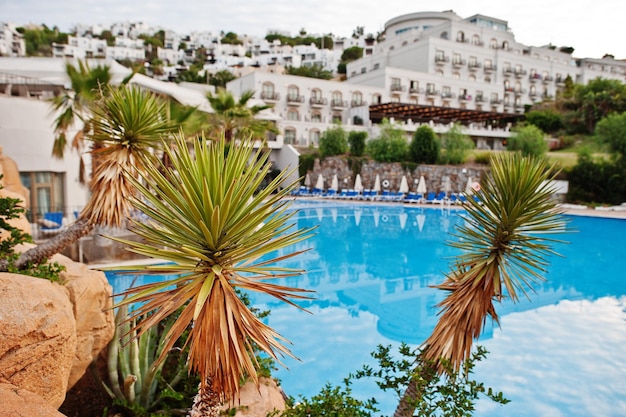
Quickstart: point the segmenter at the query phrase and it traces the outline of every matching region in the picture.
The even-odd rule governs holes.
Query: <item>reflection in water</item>
[[[315,237],[299,244],[297,249],[311,249],[284,265],[309,271],[304,275],[287,279],[284,284],[316,290],[316,299],[299,302],[311,315],[258,294],[251,294],[252,303],[272,310],[267,323],[293,343],[292,350],[301,360],[284,359],[289,370],[279,369],[277,375],[288,395],[316,395],[327,381],[337,384],[364,364],[374,364],[369,355],[378,344],[421,344],[431,332],[438,318],[434,306],[445,294],[428,286],[440,283],[451,259],[457,252],[443,243],[454,238],[449,233],[463,221],[459,211],[383,205],[298,204],[301,211],[295,217],[298,227],[319,226]],[[476,416],[626,416],[626,356],[622,353],[626,342],[626,281],[622,279],[626,262],[619,251],[626,242],[626,220],[572,218],[572,226],[580,232],[565,236],[572,244],[556,247],[565,256],[552,258],[547,281],[537,287],[531,299],[515,304],[507,302],[498,306],[503,330],[488,327],[480,342],[491,352],[476,368],[477,379],[505,394],[513,402],[502,407],[481,400]],[[361,398],[377,397],[385,414],[392,414],[396,401],[392,394],[383,394],[372,384],[358,382],[352,391]]]

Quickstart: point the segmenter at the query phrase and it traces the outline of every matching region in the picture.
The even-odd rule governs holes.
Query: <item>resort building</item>
[[[23,35],[16,30],[16,25],[9,23],[0,23],[0,57],[6,56],[13,57],[25,56],[26,52],[25,43]]]

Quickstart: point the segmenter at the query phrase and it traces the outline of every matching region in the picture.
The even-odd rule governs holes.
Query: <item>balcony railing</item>
[[[475,99],[475,101],[479,103],[486,102],[487,102],[487,100],[484,96],[480,95],[477,95]]]
[[[543,81],[544,83],[548,83],[554,81],[554,77],[549,75],[545,75],[547,76],[543,77]]]
[[[296,105],[304,103],[304,96],[300,95],[296,95],[290,94],[291,95],[287,95],[286,99],[288,104],[296,104]]]
[[[459,95],[459,101],[464,101],[464,102],[473,100],[472,99],[472,96],[467,94],[461,94],[463,95]]]
[[[514,91],[515,94],[518,95],[524,94],[526,93],[526,89],[522,88],[516,88]]]
[[[356,107],[367,106],[367,102],[362,100],[352,100],[351,103],[351,107]]]
[[[453,93],[449,92],[442,92],[441,96],[443,100],[444,99],[452,99],[456,97],[457,96]]]
[[[468,65],[468,67],[470,71],[474,71],[478,70],[481,66],[481,64],[477,62],[470,62]]]
[[[390,87],[390,91],[395,92],[402,91],[400,92],[406,91],[406,86],[404,86],[400,84],[392,84]]]
[[[511,68],[505,68],[503,69],[503,73],[505,76],[509,76],[514,74],[514,70]]]
[[[534,73],[529,75],[529,80],[532,82],[537,81],[542,79],[541,75],[536,73]]]
[[[450,61],[449,57],[445,56],[435,56],[435,63],[438,65],[442,65]]]
[[[494,105],[498,105],[502,104],[503,100],[502,99],[492,98],[490,101],[491,104]]]
[[[424,90],[423,88],[413,87],[415,88],[409,88],[409,93],[412,94],[421,94],[425,91]]]
[[[331,102],[331,107],[336,108],[348,108],[347,101],[339,99],[332,99]]]
[[[434,96],[439,95],[439,91],[437,90],[431,89],[427,89],[426,91],[426,95],[430,96]]]
[[[262,100],[271,101],[277,101],[280,99],[280,95],[278,93],[274,92],[263,91],[262,93],[261,91],[261,98]]]
[[[516,78],[520,78],[526,75],[527,74],[527,70],[515,69],[514,73]]]
[[[505,87],[504,90],[505,92],[510,93],[514,92],[516,90],[512,87]]]
[[[319,107],[323,106],[327,104],[327,99],[319,97],[311,97],[309,101],[310,105],[314,107]]]
[[[465,65],[466,64],[466,60],[464,59],[453,59],[452,64],[455,68],[459,68]]]
[[[495,65],[485,65],[484,68],[483,67],[485,73],[492,73],[496,71],[497,70],[497,66]]]

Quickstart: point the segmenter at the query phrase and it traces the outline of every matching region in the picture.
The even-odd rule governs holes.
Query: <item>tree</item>
[[[237,78],[234,74],[227,70],[221,70],[214,74],[210,74],[208,83],[216,87],[226,88],[226,84],[231,81]]]
[[[548,264],[547,257],[554,254],[551,244],[559,241],[549,235],[566,231],[566,223],[552,195],[552,190],[548,180],[554,177],[555,173],[545,160],[525,157],[518,153],[501,153],[492,157],[490,174],[481,180],[480,202],[469,198],[466,207],[466,222],[458,228],[450,245],[463,251],[456,258],[445,281],[436,287],[447,292],[446,298],[437,305],[440,310],[439,320],[430,336],[424,343],[424,359],[433,363],[434,370],[441,375],[448,363],[456,371],[470,358],[473,341],[479,338],[488,316],[497,323],[499,319],[493,304],[507,298],[514,302],[518,301],[520,292],[527,297],[533,285],[544,280],[543,275]],[[421,394],[419,389],[423,376],[419,374],[411,379],[393,417],[412,417],[416,401]]]
[[[156,163],[157,159],[154,153],[160,149],[162,144],[161,138],[170,134],[176,127],[168,122],[165,103],[153,94],[134,87],[123,86],[118,88],[108,87],[108,93],[104,94],[90,106],[92,117],[87,121],[91,128],[84,137],[95,144],[92,154],[93,173],[89,184],[91,192],[90,198],[76,221],[54,237],[35,247],[21,254],[15,264],[16,268],[21,269],[30,263],[35,264],[60,252],[68,245],[89,233],[96,225],[115,227],[121,226],[129,215],[131,209],[129,198],[135,191],[124,174],[137,175],[147,167]],[[6,262],[0,262],[0,271],[7,271]]]
[[[347,134],[341,125],[335,125],[334,127],[330,128],[323,132],[319,140],[319,150],[322,158],[324,157],[336,155],[341,155],[347,152],[348,150]]]
[[[239,139],[250,136],[256,139],[263,139],[268,131],[277,132],[272,121],[255,118],[263,111],[272,107],[268,105],[255,105],[249,106],[248,103],[254,96],[254,91],[246,91],[241,94],[239,100],[235,100],[234,96],[229,92],[221,88],[214,94],[209,92],[206,96],[214,112],[210,117],[213,129],[209,134],[216,138],[224,134],[228,143],[234,139]]]
[[[301,274],[299,270],[277,266],[276,262],[298,255],[301,251],[285,253],[283,249],[311,236],[312,229],[293,229],[289,222],[295,212],[286,210],[290,201],[285,199],[298,183],[283,185],[291,172],[283,171],[264,190],[256,191],[271,168],[268,154],[261,149],[253,153],[253,141],[243,140],[241,144],[230,144],[226,156],[226,139],[209,141],[203,138],[194,142],[190,150],[183,135],[178,135],[172,148],[164,147],[173,166],[152,165],[138,178],[125,176],[141,194],[130,199],[133,206],[149,217],[149,221],[131,221],[130,229],[143,239],[143,243],[118,239],[136,253],[168,261],[169,264],[135,267],[172,277],[166,282],[149,284],[129,289],[121,305],[136,303],[130,319],[154,312],[148,318],[136,322],[135,332],[139,335],[181,309],[180,314],[165,337],[163,352],[168,352],[177,340],[187,332],[189,370],[200,375],[200,389],[190,416],[217,415],[218,407],[224,400],[236,400],[242,379],[251,378],[257,383],[254,347],[260,348],[276,361],[279,353],[290,355],[280,336],[256,317],[236,294],[236,289],[261,292],[294,305],[289,298],[308,298],[307,291],[269,282],[268,278],[279,279]],[[271,260],[260,260],[263,255],[275,255]]]
[[[545,140],[543,131],[534,125],[532,124],[514,128],[513,133],[507,141],[507,149],[510,151],[520,151],[524,156],[543,157],[548,150],[548,145]]]
[[[468,136],[462,133],[460,125],[455,124],[442,136],[441,145],[442,151],[440,155],[440,162],[444,164],[452,164],[456,165],[464,163],[470,150],[474,148],[474,144]]]
[[[348,135],[348,139],[350,151],[351,156],[363,156],[365,149],[367,136],[367,132],[359,131],[350,131]]]
[[[613,154],[615,161],[621,163],[626,163],[626,112],[619,114],[611,114],[599,121],[594,132],[596,137],[601,141],[608,144]]]
[[[392,124],[385,118],[381,124],[381,131],[379,137],[368,142],[366,146],[367,153],[378,162],[397,162],[406,161],[408,154],[408,145],[405,133],[401,128]]]
[[[586,133],[592,133],[596,125],[601,119],[614,112],[619,113],[626,111],[626,85],[618,80],[612,80],[599,78],[590,81],[585,85],[575,84],[573,90],[572,97],[564,103],[564,108],[573,112],[578,117],[574,117],[570,120],[580,125]],[[577,126],[568,128],[571,130]]]
[[[440,142],[435,132],[427,125],[421,125],[415,132],[409,147],[409,151],[411,158],[411,160],[417,163],[432,164],[436,163],[439,158],[440,146],[441,148]]]
[[[243,41],[241,41],[238,37],[238,35],[232,32],[228,32],[221,38],[221,43],[225,44],[242,45],[243,45]]]
[[[73,127],[77,119],[82,121],[84,127],[76,133],[72,141],[71,147],[80,153],[83,148],[83,136],[89,131],[90,127],[87,121],[90,115],[89,107],[106,89],[111,80],[110,67],[99,65],[91,69],[86,61],[78,60],[78,67],[66,62],[66,73],[70,80],[71,89],[65,90],[62,94],[51,99],[53,108],[58,114],[54,124],[55,137],[52,154],[56,158],[62,159],[68,144],[67,136],[68,130]]]
[[[363,57],[363,48],[357,46],[353,46],[344,50],[341,56],[341,61],[344,62],[349,62],[354,61]]]

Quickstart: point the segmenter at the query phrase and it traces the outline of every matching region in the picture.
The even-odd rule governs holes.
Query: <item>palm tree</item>
[[[514,302],[518,301],[520,292],[526,296],[536,283],[541,282],[548,263],[547,256],[555,254],[550,245],[559,241],[549,235],[566,231],[566,226],[547,180],[555,174],[543,158],[522,157],[519,153],[505,152],[492,157],[490,174],[481,181],[480,202],[469,198],[467,208],[466,223],[457,229],[456,241],[449,243],[463,252],[457,258],[444,282],[435,287],[450,292],[438,306],[441,310],[441,316],[431,335],[424,343],[424,361],[431,364],[440,375],[445,372],[445,363],[457,372],[470,355],[473,342],[481,335],[487,316],[498,324],[498,317],[494,307],[494,301],[500,302],[507,298]],[[419,396],[419,377],[411,380],[395,412],[394,417],[413,416],[414,402]]]
[[[214,112],[211,118],[212,125],[214,129],[210,134],[214,137],[224,134],[226,141],[231,142],[232,140],[251,136],[256,139],[263,139],[267,131],[277,132],[273,122],[257,118],[260,112],[272,107],[268,105],[257,105],[249,106],[248,103],[254,96],[254,91],[246,91],[240,96],[239,100],[235,100],[232,94],[223,88],[219,88],[216,94],[208,93],[207,98]]]
[[[88,122],[91,128],[85,137],[96,145],[92,151],[93,173],[90,183],[91,197],[76,221],[54,237],[23,253],[14,264],[18,269],[30,263],[36,264],[63,250],[67,246],[90,232],[96,225],[118,227],[128,217],[131,207],[128,199],[136,192],[124,174],[137,175],[149,165],[154,164],[157,159],[154,155],[155,150],[159,150],[163,143],[161,138],[172,133],[176,129],[168,121],[166,115],[166,105],[153,94],[141,90],[137,87],[122,86],[118,88],[109,87],[107,92],[90,106],[91,117]],[[0,271],[6,271],[6,262],[0,262]]]
[[[106,91],[106,87],[110,82],[112,78],[109,67],[99,65],[91,69],[85,61],[78,60],[78,67],[73,66],[70,62],[66,63],[66,73],[70,80],[71,88],[60,95],[51,99],[53,108],[58,114],[54,124],[55,138],[52,153],[53,157],[62,159],[68,144],[67,136],[68,130],[72,128],[77,119],[83,122],[84,128],[78,131],[72,140],[71,147],[80,152],[83,146],[83,139],[89,128],[87,121],[90,116],[89,107],[95,100],[99,98],[102,91]]]
[[[135,207],[148,216],[149,221],[131,221],[130,229],[142,238],[143,243],[117,239],[128,246],[130,251],[170,262],[169,264],[137,267],[150,273],[171,274],[171,279],[130,289],[122,295],[129,296],[119,304],[137,303],[130,319],[152,312],[148,319],[137,322],[137,329],[140,334],[182,308],[179,317],[167,335],[163,352],[168,352],[183,332],[189,331],[188,340],[190,351],[188,361],[191,370],[199,374],[201,383],[191,416],[217,416],[217,407],[225,400],[234,400],[238,394],[240,381],[247,376],[257,381],[253,346],[257,346],[275,359],[292,353],[281,343],[285,340],[256,317],[236,294],[236,288],[264,293],[294,305],[290,298],[307,298],[306,291],[266,281],[296,275],[302,271],[277,266],[276,262],[295,256],[303,251],[285,252],[284,248],[302,241],[311,235],[311,229],[293,229],[288,222],[296,212],[287,211],[289,201],[284,199],[295,188],[296,182],[281,188],[291,172],[283,171],[266,188],[257,191],[271,167],[267,154],[260,149],[254,152],[251,139],[232,145],[226,153],[226,140],[208,141],[204,137],[192,142],[190,150],[183,135],[177,135],[173,147],[165,149],[172,167],[161,164],[148,167],[139,179],[126,174],[128,181],[140,191],[141,197],[130,198]]]

